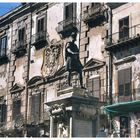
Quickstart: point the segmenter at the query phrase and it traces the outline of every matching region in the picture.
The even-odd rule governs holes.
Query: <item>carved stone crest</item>
[[[50,46],[45,49],[44,51],[43,58],[42,71],[42,75],[49,76],[53,75],[62,65],[63,67],[63,47],[61,42],[59,42],[55,39],[54,38],[51,42]]]

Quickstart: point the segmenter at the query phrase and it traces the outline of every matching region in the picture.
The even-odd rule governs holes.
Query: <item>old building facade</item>
[[[0,123],[0,133],[1,137],[26,137],[96,137],[102,127],[105,127],[108,133],[114,133],[119,137],[137,137],[139,133],[139,115],[138,111],[139,105],[139,47],[139,8],[140,4],[136,3],[24,3],[8,13],[0,17]],[[72,32],[77,32],[77,38],[76,43],[79,47],[80,53],[80,59],[83,65],[83,82],[86,89],[79,88],[79,82],[77,73],[72,73],[72,87],[69,87],[67,81],[67,73],[65,69],[65,46]],[[121,131],[126,127],[131,130]],[[130,104],[133,108],[126,110]],[[106,112],[101,109],[104,108]]]

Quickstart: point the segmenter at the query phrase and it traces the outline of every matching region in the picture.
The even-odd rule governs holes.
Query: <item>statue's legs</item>
[[[79,77],[80,83],[81,88],[85,88],[83,86],[83,81],[82,74],[82,70],[78,70],[80,71],[77,73],[79,73]]]
[[[68,74],[68,85],[71,86],[71,71],[69,69]]]

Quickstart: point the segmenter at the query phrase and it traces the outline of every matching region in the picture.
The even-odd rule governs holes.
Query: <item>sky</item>
[[[0,2],[0,16],[1,16],[8,12],[9,11],[10,11],[19,5],[20,5],[20,3],[16,3],[12,2],[13,3],[7,2],[8,3]]]

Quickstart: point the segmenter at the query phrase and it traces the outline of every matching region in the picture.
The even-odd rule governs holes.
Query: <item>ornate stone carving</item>
[[[57,40],[55,39],[51,41],[51,45],[47,48],[44,51],[43,62],[41,70],[42,70],[42,75],[49,76],[53,75],[60,67],[62,67],[64,62],[63,61],[63,54],[62,50],[63,52],[62,44],[61,42],[57,42]]]

